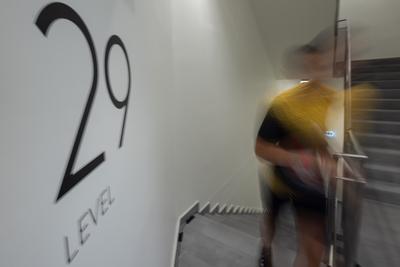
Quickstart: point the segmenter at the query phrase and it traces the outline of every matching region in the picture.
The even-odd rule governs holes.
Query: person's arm
[[[295,156],[293,153],[278,146],[279,141],[287,135],[287,131],[276,117],[274,113],[274,109],[272,106],[268,111],[261,125],[258,133],[256,142],[255,147],[255,153],[258,157],[262,159],[270,162],[275,165],[285,167],[290,167]]]
[[[268,161],[277,166],[290,168],[295,172],[300,179],[307,183],[312,184],[318,175],[314,175],[318,170],[318,160],[314,155],[306,151],[291,151],[283,148],[278,145],[280,140],[285,137],[287,133],[285,129],[278,119],[274,115],[271,109],[267,114],[259,130],[255,146],[255,154],[262,159]],[[331,165],[332,175],[334,175],[335,165],[336,164],[325,164],[326,168]],[[320,159],[329,163],[329,158],[323,157]]]
[[[288,151],[270,142],[266,141],[259,137],[258,137],[256,141],[255,152],[257,156],[276,165],[284,167],[288,167],[292,166],[293,161],[295,157],[295,154]]]
[[[277,166],[293,168],[297,169],[301,166],[316,167],[316,162],[315,157],[308,153],[301,153],[301,151],[290,151],[283,148],[278,145],[279,141],[287,135],[287,132],[284,127],[276,117],[272,108],[267,113],[261,126],[259,130],[257,138],[255,147],[255,151],[256,155],[264,160],[268,161]]]

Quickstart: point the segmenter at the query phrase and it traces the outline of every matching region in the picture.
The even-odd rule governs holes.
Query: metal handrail
[[[365,157],[363,158],[368,158],[363,150],[356,137],[351,129],[350,128],[347,132],[353,149],[354,149],[356,154],[363,156]]]
[[[346,65],[344,75],[345,73],[344,89],[346,90],[345,97],[345,116],[346,114],[345,123],[345,130],[349,138],[349,141],[356,154],[365,156],[365,153],[361,147],[357,139],[352,131],[352,116],[351,118],[352,110],[352,82],[351,78],[352,74],[351,48],[351,36],[349,24],[348,20],[340,20],[346,23],[346,35],[345,58]]]
[[[352,106],[351,108],[351,86],[352,88],[351,79],[352,74],[351,51],[351,36],[349,24],[347,20],[343,19],[343,20],[338,21],[338,23],[345,23],[345,26],[343,28],[347,29],[346,30],[345,49],[345,57],[344,61],[345,65],[344,76],[344,88],[346,92],[345,95],[345,131],[351,130],[352,126],[351,113]]]
[[[347,61],[346,68],[346,74],[345,89],[349,92],[346,94],[347,98],[346,109],[348,114],[347,129],[345,130],[350,130],[352,129],[352,125],[351,114],[352,107],[351,102],[352,104],[352,98],[351,100],[352,95],[351,88],[352,88],[351,79],[352,74],[351,51],[351,37],[349,24],[346,20],[347,29],[346,44],[346,63]]]
[[[342,160],[344,168],[352,174],[353,178],[349,178],[341,176],[342,177],[338,177],[337,175],[336,179],[340,179],[349,181],[350,182],[360,183],[365,184],[367,183],[367,180],[363,177],[362,177],[360,173],[356,172],[355,171],[351,165],[344,159]]]
[[[345,181],[348,182],[352,182],[356,183],[365,184],[367,183],[365,179],[364,178],[362,179],[357,179],[345,177],[339,176],[334,177],[339,180]]]
[[[338,158],[346,158],[361,159],[365,159],[369,158],[365,155],[359,154],[342,153],[341,153],[335,153],[332,155]]]
[[[343,182],[347,182],[346,185],[349,186],[349,182],[353,184],[364,185],[366,184],[366,179],[361,175],[357,169],[353,169],[351,165],[346,160],[345,158],[362,160],[368,158],[363,151],[352,131],[352,121],[351,117],[352,111],[352,106],[351,102],[352,90],[351,78],[352,74],[351,50],[351,37],[349,24],[347,20],[338,20],[336,25],[335,34],[334,68],[336,71],[336,60],[338,44],[339,39],[338,34],[339,24],[344,22],[345,26],[341,28],[346,30],[345,40],[344,63],[344,80],[345,100],[344,98],[345,111],[344,134],[345,141],[344,153],[335,153],[334,156],[338,158],[343,167],[352,177],[346,177],[343,172],[343,171],[333,178],[335,178],[335,183],[340,180]],[[337,231],[336,227],[338,223],[336,215],[338,211],[338,202],[336,186],[334,186],[330,195],[332,201],[329,202],[329,207],[333,209],[330,226],[332,230],[329,263],[327,265],[331,267],[336,266],[336,239]]]
[[[349,23],[347,19],[342,19],[337,21],[337,29],[340,23],[345,24],[343,27],[339,27],[346,30],[345,43],[345,53],[344,64],[345,62],[344,71],[344,83],[345,97],[344,101],[345,107],[345,138],[348,137],[348,141],[355,153],[359,155],[365,156],[365,154],[353,132],[352,131],[352,120],[351,116],[352,112],[352,83],[351,79],[352,75],[352,65],[351,56],[352,58],[351,49],[351,35]],[[336,36],[336,42],[338,42],[338,38]],[[337,45],[334,46],[337,47]],[[335,53],[336,56],[336,50]]]

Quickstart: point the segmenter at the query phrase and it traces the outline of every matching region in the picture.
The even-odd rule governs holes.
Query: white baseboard
[[[172,257],[171,262],[171,267],[175,267],[178,266],[179,255],[180,251],[180,243],[183,232],[183,228],[187,221],[195,214],[199,212],[199,208],[200,204],[197,200],[194,204],[179,216],[175,229]]]

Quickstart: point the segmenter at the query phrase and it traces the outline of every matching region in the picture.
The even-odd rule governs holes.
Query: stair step
[[[395,64],[391,65],[368,65],[354,66],[356,67],[352,68],[352,72],[353,74],[366,73],[372,73],[391,72],[400,72],[400,64]]]
[[[352,84],[353,86],[368,83],[366,84],[370,84],[375,87],[381,89],[395,89],[400,88],[400,80],[379,81],[371,81],[364,80],[366,81],[353,81]]]
[[[260,221],[260,216],[248,215],[233,215],[229,214],[225,216],[227,219],[231,219],[235,221],[237,221],[249,226],[249,227],[253,227],[259,225]]]
[[[378,65],[386,65],[384,66],[391,65],[399,65],[400,63],[400,58],[378,58],[378,59],[360,60],[358,60],[352,61],[352,65],[355,66],[364,66],[369,65],[367,66]]]
[[[370,199],[376,200],[376,201],[394,204],[399,205],[400,203],[400,186],[396,185],[392,183],[387,183],[379,181],[369,181],[369,182],[366,187],[364,193],[365,198]]]
[[[399,206],[388,203],[384,203],[364,198],[362,212],[362,219],[360,231],[360,239],[358,243],[358,261],[361,266],[365,267],[388,266],[397,266],[400,261],[400,235],[398,224],[400,216],[400,211]]]
[[[379,134],[400,135],[400,122],[388,121],[366,120],[353,120],[352,123],[353,128],[355,132]]]
[[[387,166],[376,164],[370,164],[366,163],[368,164],[364,164],[364,168],[367,174],[367,177],[368,181],[373,181],[371,180],[395,184],[400,187],[400,169],[399,167]]]
[[[237,252],[246,254],[252,257],[257,257],[258,253],[259,241],[260,239],[252,236],[248,234],[244,233],[226,225],[215,221],[208,218],[200,215],[195,217],[193,221],[185,227],[184,234],[184,241],[187,236],[193,236],[198,237],[202,236],[206,238],[210,238]],[[196,239],[193,241],[196,242]]]
[[[261,242],[260,238],[256,238],[237,230],[237,225],[227,225],[226,222],[218,222],[224,219],[228,220],[232,220],[245,225],[250,228],[257,227],[262,215],[196,215],[194,219],[184,228],[183,240],[179,260],[179,267],[202,267],[215,266],[228,267],[257,266],[259,255]],[[273,246],[274,252],[273,262],[275,266],[291,266],[296,256],[297,246],[293,213],[291,209],[285,206],[282,210],[278,220]]]
[[[387,149],[375,148],[370,148],[368,147],[364,149],[365,152],[368,157],[368,163],[375,164],[380,164],[388,166],[398,166],[398,165],[400,161],[400,151]]]
[[[242,240],[235,239],[235,235],[231,236],[232,243],[228,244],[209,236],[209,234],[204,234],[193,229],[186,229],[198,220],[196,218],[192,223],[186,226],[183,238],[182,249],[179,266],[190,267],[198,267],[195,265],[189,265],[195,262],[200,262],[201,266],[208,266],[212,267],[217,266],[255,266],[258,259],[258,253],[259,249],[257,245],[252,247],[256,255],[250,255],[237,248]],[[185,265],[181,265],[181,261],[185,261]],[[211,231],[214,229],[211,225]],[[206,225],[202,227],[207,227],[207,223]]]
[[[400,79],[400,72],[370,72],[368,73],[353,73],[352,78],[353,81],[363,81],[367,80],[378,81],[392,80],[396,80]]]
[[[400,99],[400,89],[389,89],[381,90],[377,89],[374,94],[370,94],[368,90],[359,89],[357,94],[358,98],[363,98],[367,99],[370,98],[375,99],[373,98],[388,99]]]
[[[182,267],[212,267],[212,265],[209,265],[198,257],[196,254],[189,252],[185,251],[181,253],[181,254],[179,257],[179,266]]]
[[[400,135],[377,134],[368,133],[355,133],[356,136],[361,145],[365,147],[375,147],[392,149],[396,149],[400,150]]]
[[[260,237],[259,223],[258,223],[254,220],[249,219],[244,217],[240,215],[209,215],[205,217],[233,228],[237,230],[250,235],[257,238]]]
[[[262,218],[263,215],[261,214],[244,214],[240,216],[242,217],[255,222],[258,224]]]
[[[375,98],[373,99],[359,98],[357,99],[353,99],[354,106],[357,107],[365,107],[374,109],[395,110],[399,110],[400,108],[400,99],[377,99]]]
[[[398,110],[375,109],[374,109],[356,109],[352,111],[352,118],[356,120],[361,120],[366,118],[371,120],[384,121],[400,121],[400,109]]]

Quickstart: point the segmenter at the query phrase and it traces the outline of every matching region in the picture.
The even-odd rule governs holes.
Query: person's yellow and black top
[[[337,96],[336,91],[316,82],[303,83],[277,96],[273,101],[266,115],[258,133],[258,137],[264,141],[272,143],[284,149],[289,150],[309,151],[311,153],[318,151],[326,151],[327,145],[325,138],[326,127],[325,123],[328,110],[330,106]],[[274,175],[269,183],[271,192],[280,198],[289,198],[296,200],[300,200],[302,206],[311,204],[311,208],[324,210],[325,205],[323,191],[323,184],[321,181],[321,188],[310,188],[310,186],[302,182],[290,168],[274,166]],[[311,203],[320,202],[315,206]]]

